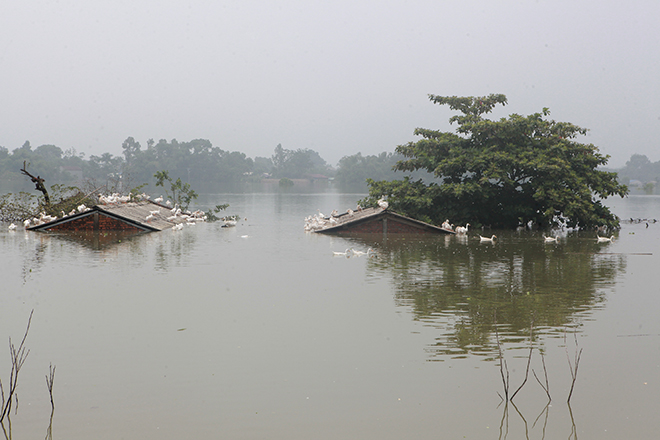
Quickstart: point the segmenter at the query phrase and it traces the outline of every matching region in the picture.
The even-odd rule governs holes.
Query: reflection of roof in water
[[[395,233],[405,232],[412,233],[435,233],[454,234],[454,232],[417,220],[401,215],[390,210],[377,207],[372,207],[354,211],[350,211],[334,216],[335,223],[330,226],[314,231],[320,233],[364,232]],[[369,223],[373,223],[372,231],[368,231],[364,230],[360,231],[359,228],[363,229]],[[392,227],[391,223],[403,225],[404,229]],[[386,219],[390,222],[390,226],[387,226]]]
[[[85,230],[83,231],[58,231],[48,235],[54,239],[63,240],[74,243],[93,250],[105,250],[117,245],[128,242],[146,233],[140,232],[117,230],[105,231],[97,231]]]

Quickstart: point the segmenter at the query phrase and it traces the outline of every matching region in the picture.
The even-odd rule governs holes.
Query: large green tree
[[[604,198],[614,195],[626,196],[628,188],[618,183],[615,173],[598,170],[599,166],[606,165],[609,156],[603,156],[595,145],[579,143],[575,139],[580,135],[585,135],[587,130],[572,124],[547,119],[549,109],[526,116],[514,114],[499,120],[490,120],[483,117],[497,105],[507,105],[507,97],[499,93],[483,97],[449,97],[429,95],[431,102],[448,106],[459,113],[448,120],[457,124],[456,134],[419,128],[414,132],[421,140],[398,146],[396,152],[406,157],[395,165],[394,169],[401,171],[427,170],[441,181],[428,183],[407,179],[390,182],[369,180],[369,197],[363,203],[373,204],[380,196],[387,196],[391,208],[416,218],[438,224],[448,218],[455,224],[471,223],[503,228],[513,228],[531,221],[541,227],[548,227],[563,223],[571,227],[589,228],[599,226],[619,228],[619,221],[602,202]]]

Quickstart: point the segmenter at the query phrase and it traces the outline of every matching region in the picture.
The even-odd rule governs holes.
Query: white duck
[[[605,237],[597,236],[597,241],[598,243],[611,242],[614,240],[615,236],[613,235],[610,237]]]
[[[353,254],[356,256],[371,255],[369,254],[375,253],[374,249],[372,248],[368,248],[368,249],[366,252],[357,250],[352,250]]]
[[[227,219],[223,221],[225,222],[224,223],[223,227],[234,227],[237,225],[237,221],[232,219]]]
[[[13,223],[11,223],[8,228],[9,231],[12,231],[16,229],[18,227]]]
[[[490,238],[479,235],[480,241],[481,242],[487,242],[494,243],[494,240],[497,239],[496,235],[492,235]]]
[[[544,235],[546,234],[543,234],[545,244],[546,243],[554,243],[558,242],[558,239],[555,237],[549,237]]]
[[[348,248],[343,252],[339,252],[333,251],[333,256],[343,256],[348,257],[353,252],[352,248]]]
[[[462,226],[457,226],[456,229],[456,233],[459,234],[467,234],[470,225],[468,222],[464,227]]]

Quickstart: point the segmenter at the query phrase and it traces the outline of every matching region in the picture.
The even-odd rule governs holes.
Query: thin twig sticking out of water
[[[53,390],[53,386],[55,371],[56,366],[55,368],[52,364],[50,364],[49,369],[49,375],[46,376],[46,382],[49,393],[51,404],[52,411],[54,411],[54,404],[52,390]]]
[[[534,376],[539,384],[543,389],[546,393],[548,398],[548,403],[552,402],[551,401],[551,396],[549,392],[549,382],[548,377],[547,370],[544,358],[544,355],[542,351],[540,351],[541,358],[544,372],[545,380],[545,385],[540,381],[533,368],[532,371],[534,375]]]
[[[528,378],[533,349],[533,329],[534,321],[533,318],[530,327],[530,349],[526,368],[525,377],[522,383],[518,388],[512,395],[510,400],[513,401],[514,398],[526,383]]]
[[[50,422],[47,431],[45,440],[52,440],[52,426],[54,411],[54,402],[52,393],[54,380],[55,371],[55,367],[50,363],[49,371],[49,375],[46,375],[46,382],[50,397],[51,405],[51,409]]]
[[[509,372],[507,367],[506,362],[503,358],[502,350],[498,332],[496,312],[495,313],[495,332],[497,345],[498,347],[500,363],[500,370],[503,386],[505,396],[504,398],[498,393],[498,394],[503,401],[508,402],[509,400],[508,396],[509,386]]]
[[[15,397],[15,393],[17,386],[19,373],[30,351],[24,345],[26,339],[28,334],[34,309],[33,309],[30,314],[26,330],[24,335],[17,349],[11,341],[11,336],[9,339],[11,362],[12,360],[12,365],[9,382],[8,394],[5,397],[5,392],[1,379],[0,382],[0,390],[2,409],[0,416],[0,424],[9,413],[12,405],[12,397]],[[16,397],[17,405],[18,407],[18,401]]]
[[[579,365],[580,360],[583,348],[580,348],[578,352],[578,345],[577,334],[578,333],[574,332],[575,345],[576,345],[574,357],[574,366],[572,363],[568,351],[568,347],[566,343],[566,331],[564,337],[567,358],[569,365],[572,381],[571,386],[567,400],[567,403],[570,403],[570,399],[571,399],[577,377]]]

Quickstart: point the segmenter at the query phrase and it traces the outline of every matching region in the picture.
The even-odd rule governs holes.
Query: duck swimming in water
[[[496,235],[492,235],[492,237],[488,238],[489,237],[484,237],[480,235],[479,238],[480,238],[480,242],[487,242],[494,243],[494,240],[497,238]]]

